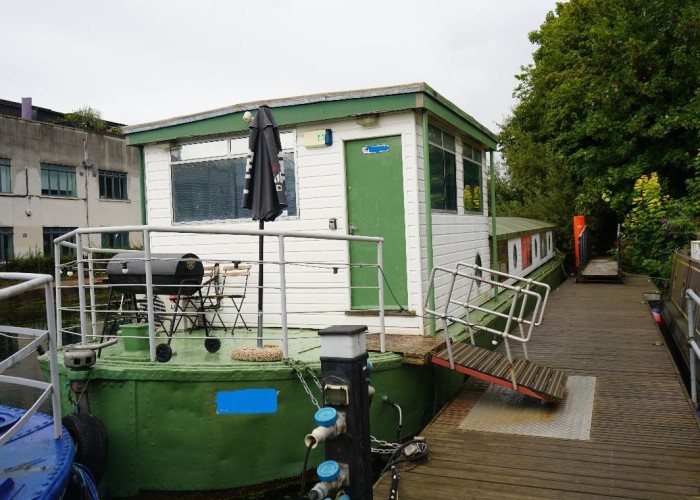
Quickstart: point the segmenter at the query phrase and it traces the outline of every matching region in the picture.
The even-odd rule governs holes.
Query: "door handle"
[[[354,235],[357,228],[354,224],[350,223],[348,229],[348,234],[350,235]]]

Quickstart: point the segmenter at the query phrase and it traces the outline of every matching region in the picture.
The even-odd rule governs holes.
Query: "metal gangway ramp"
[[[623,283],[623,277],[620,264],[620,224],[617,228],[616,245],[616,256],[612,257],[592,257],[591,252],[591,231],[589,226],[585,226],[578,238],[578,244],[579,252],[577,264],[576,282],[596,282]]]
[[[458,263],[455,268],[435,267],[430,275],[429,292],[435,289],[436,281],[449,279],[448,291],[442,311],[430,309],[428,297],[424,305],[425,312],[441,319],[446,342],[443,348],[433,353],[430,358],[433,363],[516,391],[529,396],[557,404],[563,397],[568,377],[564,372],[532,362],[528,358],[527,344],[531,340],[534,327],[541,324],[550,290],[547,284],[467,263]],[[474,337],[476,331],[486,332],[503,339],[505,354],[478,347]],[[450,322],[466,326],[470,342],[451,339],[449,331]],[[485,303],[489,293],[497,293],[502,299],[494,308],[488,308]],[[521,344],[524,358],[515,358],[511,351],[511,341]],[[455,296],[466,290],[465,299],[461,300]],[[484,292],[485,285],[495,292]]]

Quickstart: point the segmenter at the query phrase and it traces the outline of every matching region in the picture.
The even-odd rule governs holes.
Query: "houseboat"
[[[304,437],[314,426],[313,415],[321,400],[318,330],[334,325],[366,325],[372,385],[376,391],[370,413],[373,442],[377,449],[414,434],[460,389],[464,375],[430,363],[430,352],[448,337],[465,338],[472,332],[455,321],[446,329],[432,315],[456,296],[466,296],[484,310],[507,311],[516,294],[496,291],[524,280],[553,284],[561,279],[561,258],[553,247],[553,226],[542,222],[496,217],[486,195],[497,139],[493,133],[424,83],[392,87],[306,96],[249,103],[125,128],[128,143],[140,151],[143,226],[79,228],[56,239],[55,256],[65,247],[74,252],[76,261],[56,263],[58,326],[64,340],[62,378],[73,390],[64,392],[64,412],[78,406],[104,421],[110,439],[105,482],[113,496],[130,496],[141,490],[217,490],[256,486],[299,475],[304,461]],[[288,203],[285,213],[261,230],[241,204],[248,147],[248,124],[243,117],[268,104],[279,126]],[[248,402],[242,411],[225,411],[217,400],[218,393],[264,389],[272,400]],[[78,287],[80,325],[63,324],[61,290]],[[94,248],[102,233],[113,234],[113,241],[127,241],[133,233],[143,237],[143,252]],[[453,282],[448,274],[436,276],[430,271],[462,265],[477,266],[478,280]],[[485,280],[481,269],[491,266],[503,272],[502,280]],[[504,316],[481,314],[479,322],[498,324]],[[491,334],[478,336],[475,343],[491,346]],[[321,453],[311,454],[310,466],[322,460]]]
[[[688,298],[685,292],[690,289],[697,294],[700,290],[700,242],[694,240],[690,249],[678,249],[674,255],[669,286],[661,297],[660,308],[663,329],[671,341],[671,350],[684,380],[692,382],[690,378],[690,356],[688,340],[689,335],[688,314]],[[699,315],[696,309],[694,316],[696,335]],[[698,384],[697,376],[694,384]]]

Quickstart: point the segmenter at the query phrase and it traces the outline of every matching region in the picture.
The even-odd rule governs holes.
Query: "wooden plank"
[[[565,282],[559,290],[552,293],[543,324],[536,329],[529,350],[531,362],[517,359],[513,370],[542,393],[563,395],[567,376],[596,377],[590,440],[583,441],[490,432],[460,430],[459,426],[490,384],[471,378],[458,397],[439,414],[422,433],[430,448],[431,460],[414,468],[401,470],[399,493],[402,500],[433,498],[607,498],[616,497],[657,499],[700,497],[700,431],[697,419],[665,346],[653,345],[661,338],[641,294],[655,290],[645,279],[628,277],[623,285]],[[503,358],[491,368],[492,374],[508,377],[508,367]],[[375,498],[386,498],[388,482],[384,477],[375,487]]]

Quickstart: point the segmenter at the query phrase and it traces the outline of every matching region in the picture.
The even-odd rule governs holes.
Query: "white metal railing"
[[[513,362],[509,341],[512,340],[521,343],[525,358],[528,359],[526,344],[531,340],[533,328],[543,322],[544,313],[551,289],[547,284],[468,263],[460,262],[453,268],[436,266],[431,273],[427,297],[434,288],[437,274],[442,273],[451,276],[443,310],[439,311],[430,309],[428,298],[423,305],[426,313],[442,319],[447,350],[451,369],[455,369],[448,322],[457,323],[466,326],[472,344],[475,345],[474,330],[484,331],[503,338],[509,362]],[[481,301],[481,296],[478,292],[480,285],[490,285],[494,290],[502,289],[511,291],[510,304],[505,312],[486,307]],[[471,312],[479,312],[506,320],[504,328],[500,330],[487,326],[486,322],[471,321]],[[470,281],[465,298],[461,300],[453,296],[458,278]],[[524,286],[508,284],[492,278],[499,277],[505,280],[514,280]],[[456,306],[465,314],[450,313],[450,308]],[[518,335],[511,334],[514,322],[518,328]],[[535,302],[530,316],[528,312],[530,300]],[[536,292],[534,288],[543,288],[543,293]]]
[[[92,256],[93,252],[119,253],[125,250],[113,250],[84,246],[83,236],[92,234],[138,232],[142,233],[146,287],[147,320],[149,327],[149,353],[152,361],[156,360],[156,334],[153,305],[153,286],[151,236],[155,233],[170,233],[262,237],[277,238],[279,283],[282,351],[285,358],[289,357],[289,330],[287,322],[287,265],[300,263],[287,260],[285,249],[285,240],[295,239],[314,240],[331,240],[375,244],[377,248],[377,263],[363,265],[377,268],[378,314],[379,318],[380,350],[385,353],[384,279],[382,250],[384,238],[376,237],[306,232],[286,232],[282,231],[193,226],[114,226],[116,227],[80,228],[72,231],[54,240],[55,275],[57,291],[56,298],[56,320],[59,333],[63,328],[62,313],[63,309],[61,293],[62,279],[61,248],[66,247],[76,250],[76,269],[79,306],[81,346],[88,346],[88,340],[98,338],[95,297],[94,292],[95,284],[94,280],[95,272]],[[90,308],[87,304],[85,277],[87,273],[88,279],[88,288],[90,292]],[[89,322],[85,316],[88,309],[92,314]],[[247,261],[253,263],[268,263],[256,259]],[[86,273],[86,260],[88,264]],[[75,243],[71,242],[74,237]]]
[[[50,275],[19,273],[0,273],[0,280],[21,281],[20,283],[6,287],[0,290],[0,301],[37,288],[43,285],[45,294],[47,329],[45,330],[0,325],[0,334],[33,337],[29,343],[14,354],[0,362],[0,382],[35,388],[43,391],[34,403],[14,425],[0,435],[0,447],[8,442],[36,412],[41,405],[50,397],[52,402],[54,436],[57,440],[62,437],[57,350],[57,336],[52,285],[52,279]],[[17,377],[2,375],[6,370],[29,356],[48,340],[50,365],[50,383]]]
[[[696,410],[698,409],[698,403],[696,373],[697,359],[700,359],[700,349],[695,333],[695,307],[700,305],[700,297],[691,289],[686,289],[688,331],[688,351],[690,370],[690,377],[691,399]]]

